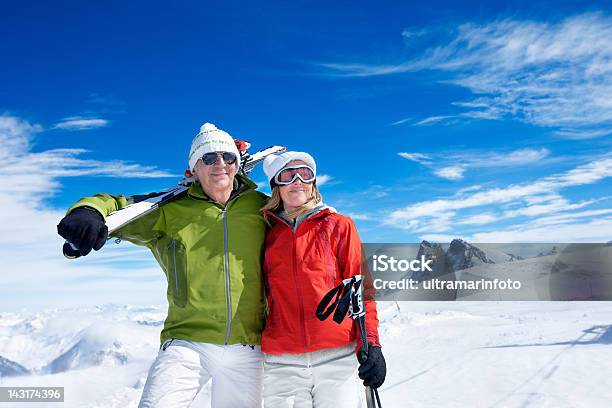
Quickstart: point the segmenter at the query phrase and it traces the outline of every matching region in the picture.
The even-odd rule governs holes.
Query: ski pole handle
[[[63,255],[68,259],[75,259],[80,257],[81,255],[79,250],[75,245],[68,241],[65,241],[62,248]]]

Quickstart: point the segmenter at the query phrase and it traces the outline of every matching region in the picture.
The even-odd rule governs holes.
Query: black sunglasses
[[[207,165],[212,165],[216,163],[218,159],[218,157],[222,157],[223,161],[227,164],[231,164],[236,163],[237,157],[234,153],[228,152],[211,152],[203,154],[202,159],[203,163]]]

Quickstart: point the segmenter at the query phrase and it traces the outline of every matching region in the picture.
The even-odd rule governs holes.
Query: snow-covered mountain
[[[515,261],[524,260],[525,258],[519,255],[515,255],[511,253],[506,254],[509,256],[508,262],[512,262]]]
[[[558,254],[558,250],[556,246],[553,246],[550,250],[546,251],[543,251],[538,254],[537,257],[547,256],[554,255]]]
[[[523,257],[503,252],[490,246],[483,250],[483,246],[472,244],[462,239],[457,238],[452,240],[446,251],[441,244],[429,242],[425,240],[420,243],[416,259],[420,259],[422,255],[427,259],[433,259],[434,271],[419,271],[412,274],[410,278],[420,281],[439,277],[444,275],[449,279],[453,279],[453,273],[459,271],[484,264],[495,264],[518,261],[524,259]]]
[[[472,268],[480,265],[493,264],[497,264],[520,261],[534,257],[543,257],[556,255],[560,254],[559,247],[554,245],[546,249],[542,250],[536,255],[526,255],[524,256],[509,252],[504,252],[502,244],[474,244],[459,238],[456,238],[451,241],[446,250],[442,249],[446,247],[436,243],[431,243],[425,240],[421,242],[419,249],[419,254],[431,254],[432,258],[438,261],[443,259],[455,272],[466,269]],[[507,251],[512,249],[511,244],[508,244]],[[443,257],[441,251],[445,252],[445,257]]]
[[[55,373],[95,366],[104,365],[122,365],[128,362],[129,354],[124,345],[117,337],[113,330],[109,330],[108,325],[93,325],[88,327],[78,334],[75,343],[65,351],[48,363],[42,370],[43,373]]]
[[[420,260],[423,256],[426,260],[431,260],[435,261],[431,264],[432,271],[416,271],[411,275],[412,279],[419,281],[442,277],[447,280],[454,280],[454,270],[452,265],[448,260],[447,255],[441,245],[437,243],[431,243],[425,240],[421,242],[416,258]]]
[[[419,259],[423,255],[428,259],[433,259],[436,270],[432,272],[425,272],[421,271],[411,274],[411,278],[419,281],[433,278],[445,275],[449,276],[454,272],[470,268],[484,264],[497,264],[525,260],[522,256],[504,252],[498,249],[499,245],[483,244],[473,244],[459,238],[456,238],[451,241],[446,250],[444,245],[430,242],[425,240],[420,243],[415,259]],[[553,249],[539,255],[540,256],[556,254],[556,250],[553,246]],[[407,257],[405,252],[403,258]]]
[[[141,307],[108,305],[94,308],[57,310],[48,310],[29,314],[11,313],[0,313],[0,355],[20,365],[30,372],[37,374],[50,374],[98,366],[117,366],[141,359],[148,359],[147,352],[140,347],[133,349],[133,336],[151,333],[142,344],[149,344],[155,351],[158,346],[159,322],[163,322],[166,312],[157,307]]]
[[[29,370],[28,370],[20,364],[6,358],[0,356],[0,378],[3,377],[17,376],[26,375],[30,374]]]
[[[452,240],[446,253],[455,271],[470,268],[482,264],[492,264],[510,262],[521,258],[514,255],[511,255],[495,249],[489,248],[485,250],[475,244],[471,244],[461,239]]]

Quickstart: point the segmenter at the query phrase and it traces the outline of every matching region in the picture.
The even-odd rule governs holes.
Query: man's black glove
[[[92,249],[99,250],[105,244],[108,234],[108,229],[104,222],[103,216],[96,210],[90,207],[78,207],[61,220],[57,227],[58,234],[77,247],[80,255],[84,256],[90,253]]]
[[[359,359],[360,365],[358,370],[359,376],[363,381],[364,386],[368,386],[374,388],[379,388],[384,382],[386,375],[386,363],[380,346],[369,346],[367,358],[365,360],[362,352],[359,353]]]

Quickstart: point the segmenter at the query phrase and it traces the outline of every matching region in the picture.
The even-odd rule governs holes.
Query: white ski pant
[[[149,371],[139,408],[176,408],[189,407],[201,388],[211,379],[211,408],[228,408],[261,407],[262,373],[263,355],[260,350],[260,346],[220,345],[174,339],[165,341]]]
[[[345,347],[329,349],[303,354],[264,354],[264,408],[361,408],[365,406],[365,389],[357,374],[358,363],[353,344]]]

